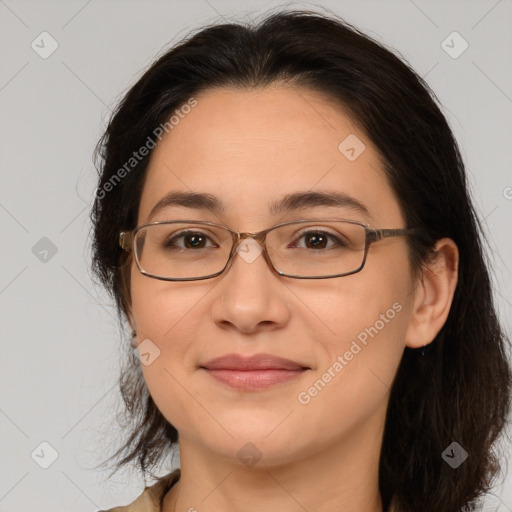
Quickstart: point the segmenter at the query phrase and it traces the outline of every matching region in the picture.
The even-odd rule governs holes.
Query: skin
[[[415,278],[410,268],[405,237],[385,239],[371,246],[364,270],[353,275],[335,279],[301,280],[275,275],[261,256],[250,264],[237,255],[227,273],[204,281],[167,282],[142,276],[132,261],[130,320],[140,342],[148,338],[160,349],[160,356],[141,370],[158,409],[179,432],[182,477],[165,497],[162,511],[251,511],[382,512],[378,483],[378,464],[390,389],[405,346],[416,348],[432,342],[447,318],[457,280],[458,251],[451,239],[438,240],[436,257],[428,269]],[[375,228],[401,228],[406,226],[396,196],[388,184],[376,148],[342,108],[312,90],[282,85],[248,90],[213,89],[196,96],[198,103],[158,144],[152,156],[140,202],[138,225],[147,223],[150,210],[169,190],[213,193],[225,203],[225,210],[220,216],[204,210],[170,206],[150,220],[192,219],[214,221],[236,230],[254,232],[288,220],[333,215],[369,223]],[[199,369],[200,363],[231,352],[247,355],[268,353],[300,362],[311,369],[297,378],[262,391],[249,393],[226,387]],[[318,207],[275,216],[268,213],[267,204],[288,193],[313,190],[346,192],[366,205],[372,218],[348,208]],[[397,302],[403,308],[308,404],[301,404],[296,397],[319,379],[365,328],[371,326]],[[337,147],[350,134],[355,134],[367,147],[355,161],[349,161]],[[236,455],[249,442],[256,446],[262,458],[249,468]]]

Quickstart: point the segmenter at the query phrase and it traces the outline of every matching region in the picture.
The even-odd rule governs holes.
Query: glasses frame
[[[124,231],[119,233],[119,244],[123,250],[133,253],[138,268],[141,274],[153,278],[166,281],[192,281],[210,279],[224,273],[231,265],[238,247],[246,238],[252,238],[263,247],[263,255],[269,267],[278,275],[298,279],[324,279],[342,277],[360,272],[364,267],[371,244],[387,238],[393,237],[417,235],[422,231],[418,228],[380,229],[375,229],[363,222],[346,219],[301,219],[297,220],[284,222],[258,232],[239,232],[217,223],[206,221],[188,220],[160,221],[142,225],[130,231]],[[305,223],[306,222],[344,222],[362,226],[365,230],[365,248],[362,263],[357,269],[346,273],[323,276],[302,276],[287,274],[277,269],[272,262],[266,246],[266,237],[269,232],[284,225]],[[198,278],[172,278],[155,275],[144,270],[141,266],[135,246],[136,235],[141,230],[149,226],[167,224],[189,224],[191,223],[201,225],[223,228],[232,235],[232,248],[225,266],[219,272]]]

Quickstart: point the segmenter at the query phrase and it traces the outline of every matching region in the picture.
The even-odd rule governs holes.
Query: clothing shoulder
[[[180,469],[176,469],[176,470],[160,478],[157,482],[150,486],[147,486],[139,497],[134,501],[127,505],[115,507],[110,509],[97,512],[161,512],[161,504],[164,497],[167,492],[180,478]]]

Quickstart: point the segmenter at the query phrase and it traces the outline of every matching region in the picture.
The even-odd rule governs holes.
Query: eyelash
[[[205,237],[209,240],[212,240],[207,234],[200,231],[195,231],[187,230],[173,234],[172,238],[167,238],[164,243],[164,247],[171,249],[174,248],[187,249],[183,247],[178,247],[174,244],[176,240],[183,238],[190,235],[197,235]],[[324,230],[317,230],[309,228],[308,229],[298,234],[295,238],[293,243],[296,244],[298,240],[302,239],[304,237],[312,234],[325,236],[330,239],[335,241],[334,245],[344,246],[345,244],[335,235]]]

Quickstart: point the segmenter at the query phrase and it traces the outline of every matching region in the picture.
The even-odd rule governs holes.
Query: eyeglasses
[[[236,252],[249,263],[262,253],[269,266],[281,276],[302,279],[320,279],[346,276],[361,271],[365,264],[370,245],[385,238],[418,234],[419,229],[373,229],[368,225],[361,222],[349,220],[321,220],[300,220],[282,223],[256,233],[242,233],[234,231],[222,225],[206,221],[181,220],[156,222],[140,226],[131,231],[120,232],[119,243],[124,250],[134,253],[136,263],[140,272],[148,277],[169,281],[187,281],[213,278],[223,273],[232,261]],[[254,239],[258,244],[242,244],[248,238]]]

